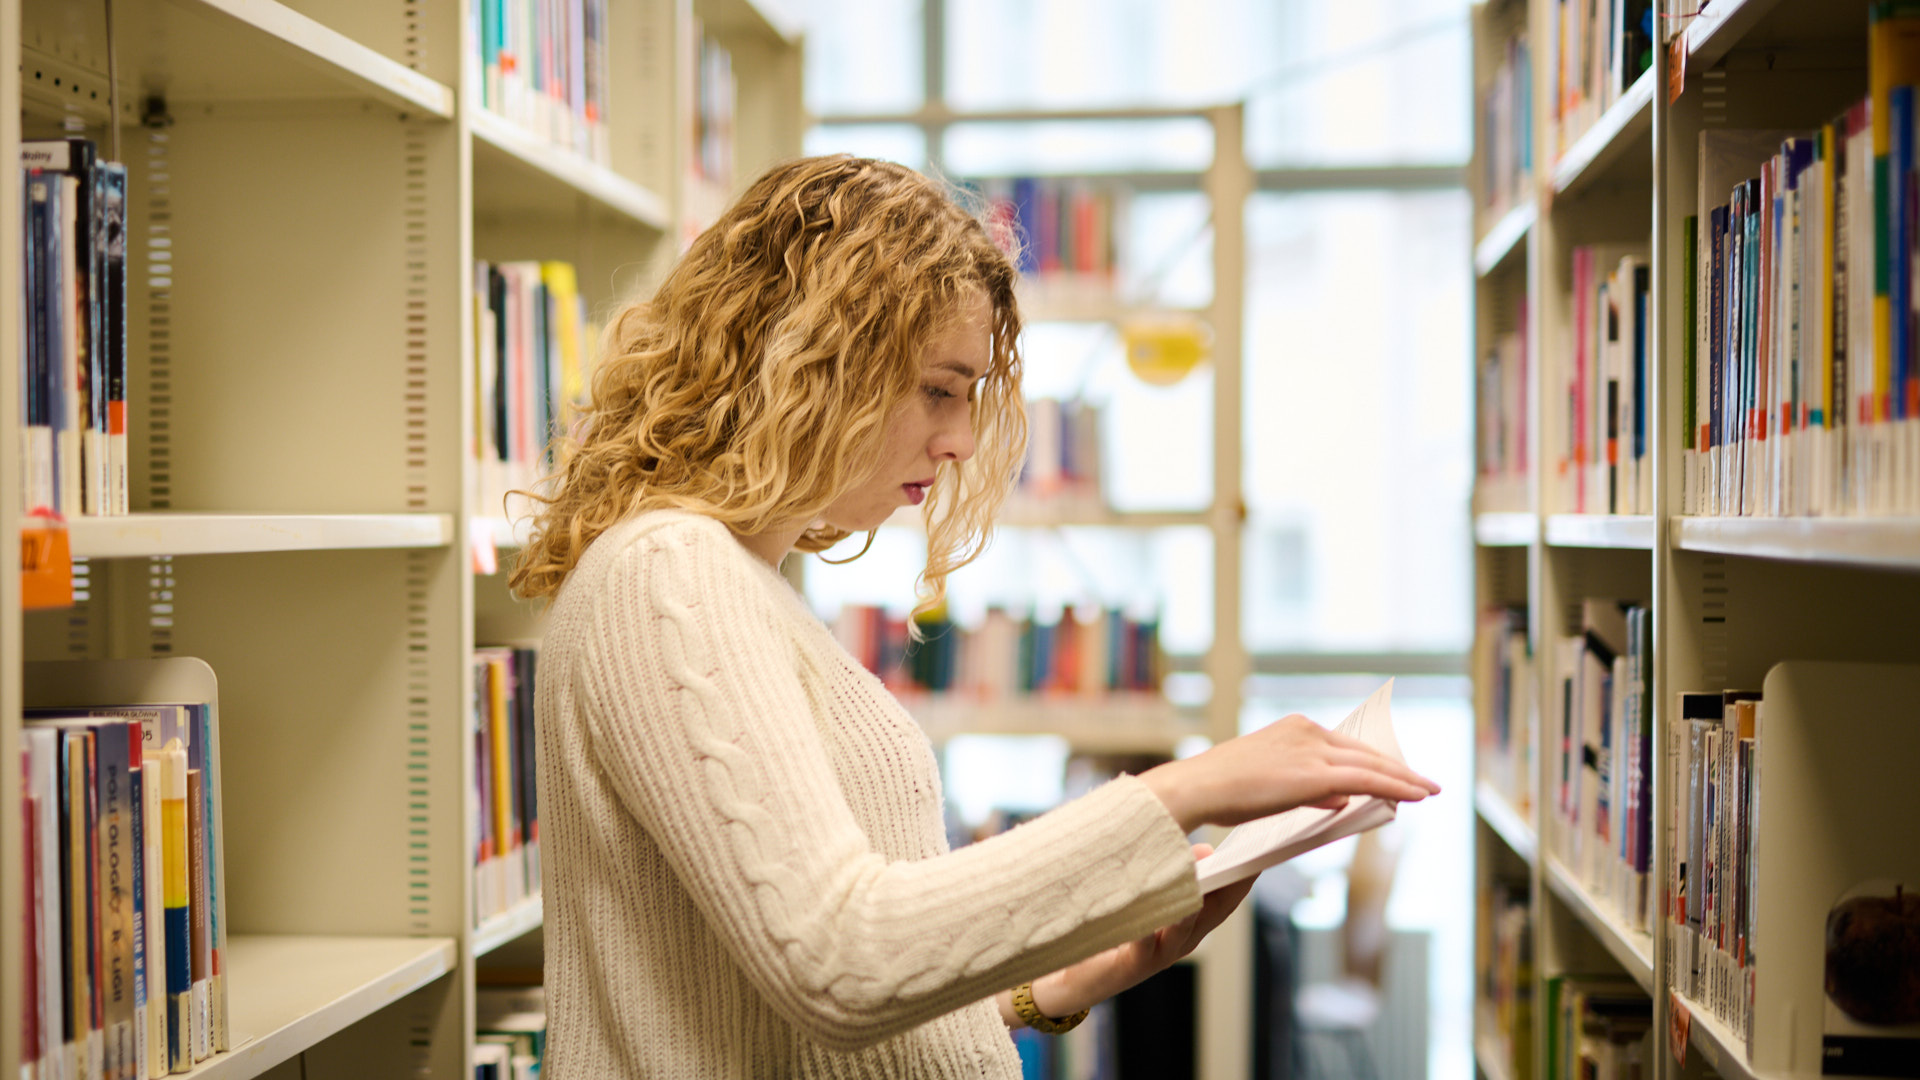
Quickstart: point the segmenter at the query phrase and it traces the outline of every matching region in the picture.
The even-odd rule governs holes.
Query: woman
[[[930,522],[921,600],[937,604],[948,573],[977,555],[1025,449],[1014,268],[980,225],[926,178],[890,163],[832,156],[772,169],[691,246],[648,303],[627,306],[610,325],[588,405],[512,583],[523,596],[553,598],[537,690],[551,1077],[1019,1077],[1009,1026],[1060,1030],[1091,1005],[1182,957],[1245,896],[1246,885],[1200,897],[1186,834],[1206,823],[1229,825],[1297,805],[1338,805],[1351,793],[1414,800],[1438,789],[1404,767],[1298,717],[1138,777],[1124,776],[1011,832],[949,853],[936,763],[926,738],[881,683],[844,652],[775,569],[790,550],[817,551],[917,504]]]

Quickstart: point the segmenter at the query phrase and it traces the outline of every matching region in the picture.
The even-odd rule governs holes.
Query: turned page
[[[1319,846],[1383,825],[1395,817],[1399,803],[1375,796],[1353,798],[1344,808],[1336,810],[1302,807],[1239,825],[1220,844],[1214,853],[1195,864],[1202,894],[1259,873]],[[1396,761],[1405,762],[1392,729],[1391,708],[1392,682],[1388,681],[1336,726],[1337,731],[1362,741]]]

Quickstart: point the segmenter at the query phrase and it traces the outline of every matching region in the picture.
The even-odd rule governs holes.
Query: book
[[[1242,824],[1230,832],[1212,853],[1196,863],[1196,874],[1203,894],[1242,880],[1315,848],[1387,824],[1397,816],[1397,802],[1376,796],[1353,797],[1343,809],[1331,810],[1304,806]],[[1357,707],[1333,730],[1361,741],[1393,760],[1405,763],[1391,724],[1392,679],[1388,681]]]
[[[1001,607],[989,608],[975,627],[954,622],[944,611],[925,612],[917,618],[920,640],[913,640],[907,620],[874,606],[845,604],[830,624],[837,641],[855,658],[898,694],[957,695],[988,703],[1014,697],[1051,697],[1099,700],[1121,695],[1157,693],[1165,667],[1158,641],[1158,619],[1139,620],[1119,611],[1069,606],[1050,621],[1035,613],[1018,619]]]
[[[533,700],[538,657],[534,648],[478,648],[473,655],[474,702],[472,715],[476,841],[473,855],[475,925],[539,894],[541,878]]]
[[[586,397],[591,377],[591,345],[599,339],[599,328],[591,321],[572,266],[563,262],[475,263],[475,412],[476,504],[488,512],[505,511],[511,518],[523,515],[529,508],[513,491],[535,491],[556,463],[550,451],[553,440],[567,431]]]
[[[469,0],[471,62],[480,74],[478,90],[482,106],[517,123],[543,139],[604,166],[611,160],[606,122],[609,89],[606,0],[574,0],[560,5],[543,0]]]

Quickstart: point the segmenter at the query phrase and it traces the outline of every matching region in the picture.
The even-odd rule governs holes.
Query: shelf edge
[[[1531,866],[1537,859],[1537,837],[1534,830],[1506,798],[1484,781],[1475,784],[1474,799],[1476,813],[1506,845]]]
[[[1650,935],[1648,938],[1648,954],[1642,955],[1632,938],[1637,936],[1620,924],[1612,914],[1604,910],[1579,882],[1563,867],[1555,856],[1546,853],[1542,857],[1549,888],[1567,904],[1621,966],[1650,996],[1655,993]]]
[[[1537,221],[1538,205],[1533,199],[1528,200],[1510,209],[1492,226],[1474,248],[1474,265],[1476,276],[1484,278],[1506,262],[1516,251],[1523,251],[1525,240]]]
[[[297,50],[312,63],[332,72],[345,81],[361,83],[370,94],[403,111],[423,110],[440,119],[451,119],[455,113],[455,90],[378,53],[367,46],[273,0],[194,0],[192,5],[226,17],[268,35]]]
[[[1643,115],[1650,131],[1653,97],[1653,72],[1650,68],[1616,101],[1561,155],[1552,172],[1553,187],[1556,194],[1566,194],[1591,178],[1595,166],[1609,157],[1630,131],[1641,126]]]

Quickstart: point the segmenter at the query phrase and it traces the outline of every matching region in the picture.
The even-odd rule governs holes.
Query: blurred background
[[[1031,244],[1024,345],[1037,446],[1061,461],[1032,462],[1009,519],[986,556],[952,577],[948,609],[917,657],[902,635],[925,545],[912,520],[881,530],[865,557],[840,567],[809,560],[804,585],[817,610],[890,676],[936,732],[958,840],[1047,808],[1118,766],[1151,764],[1157,733],[1172,732],[1171,753],[1192,753],[1220,734],[1209,655],[1222,649],[1244,656],[1236,726],[1245,732],[1297,711],[1331,726],[1391,676],[1396,728],[1408,761],[1449,788],[1450,796],[1406,809],[1381,838],[1385,870],[1364,891],[1388,932],[1369,1049],[1379,1076],[1471,1076],[1471,723],[1464,663],[1471,635],[1470,462],[1471,208],[1464,175],[1471,137],[1468,5],[1462,0],[1214,0],[804,0],[807,149],[884,157],[967,185],[1022,226]],[[1293,970],[1258,975],[1302,986],[1348,977],[1349,879],[1357,844],[1347,840],[1264,880],[1256,952],[1290,918],[1278,941]],[[1165,698],[1171,721],[1143,717],[1124,739],[1091,706],[1084,724],[1068,709],[1091,698],[1035,658],[1098,614],[1154,636],[1159,659],[1145,686]],[[1235,386],[1215,387],[1216,363],[1150,382],[1129,363],[1129,345],[1183,311],[1207,320],[1238,312],[1240,344]],[[1345,1046],[1297,1046],[1259,1075],[1363,1075]],[[1216,214],[1210,183],[1234,156],[1244,159],[1252,189],[1240,214]],[[1216,567],[1219,494],[1244,506],[1236,568]],[[1177,112],[1244,101],[1241,146],[1221,147],[1207,114]],[[1245,262],[1221,266],[1216,217],[1238,222]],[[1238,618],[1225,642],[1215,607],[1221,588],[1237,593]],[[1087,219],[1104,235],[1090,264],[1071,235]],[[1050,717],[1020,721],[1021,694],[1054,704]],[[1216,469],[1230,459],[1240,476],[1216,493]],[[1091,1076],[1086,1060],[1044,1065]],[[1237,425],[1217,423],[1221,406],[1238,410]]]

